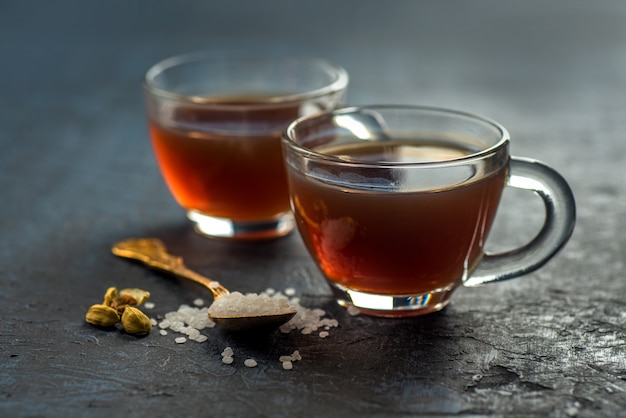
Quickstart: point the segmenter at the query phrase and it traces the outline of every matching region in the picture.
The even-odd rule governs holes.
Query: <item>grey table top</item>
[[[626,3],[621,1],[392,1],[251,1],[124,2],[114,1],[3,2],[0,6],[0,331],[0,416],[495,416],[608,417],[626,416],[626,282],[624,278],[626,204],[624,179],[626,155]],[[201,49],[323,56],[345,67],[351,75],[348,103],[428,104],[462,109],[495,118],[511,130],[513,154],[541,159],[559,170],[570,182],[578,202],[578,223],[570,243],[550,264],[526,277],[485,287],[460,289],[444,312],[414,319],[388,320],[349,315],[335,302],[297,235],[259,245],[216,242],[195,235],[167,191],[153,159],[146,131],[141,81],[147,67],[166,56]],[[159,236],[193,268],[244,292],[293,287],[305,306],[323,309],[340,324],[327,338],[295,332],[258,338],[235,337],[215,329],[205,330],[207,342],[178,344],[155,330],[143,339],[86,325],[83,314],[110,286],[147,288],[155,305],[149,314],[156,318],[208,294],[193,284],[183,283],[111,256],[110,244],[130,236]],[[523,194],[506,193],[489,246],[495,249],[513,247],[530,239],[541,220],[541,205]],[[303,357],[291,371],[283,370],[277,357],[299,350]],[[229,344],[235,351],[235,364],[224,365],[219,354]],[[241,362],[251,356],[259,362],[256,368],[246,368]]]

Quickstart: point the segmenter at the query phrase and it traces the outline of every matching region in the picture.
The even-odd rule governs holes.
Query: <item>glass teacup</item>
[[[212,237],[236,239],[251,239],[272,238],[288,234],[293,228],[293,219],[289,206],[286,177],[280,142],[281,133],[291,121],[301,116],[337,107],[342,102],[348,82],[347,73],[341,68],[320,59],[310,59],[234,56],[219,56],[209,53],[195,53],[170,58],[158,63],[147,72],[144,83],[151,140],[161,172],[171,192],[200,233]]]
[[[575,201],[569,186],[559,173],[538,161],[509,156],[509,132],[498,123],[475,115],[451,110],[412,106],[371,106],[340,109],[298,119],[288,127],[283,139],[292,206],[298,229],[310,254],[326,278],[339,303],[344,306],[355,306],[365,313],[382,316],[412,316],[440,310],[447,305],[453,292],[461,285],[472,286],[517,277],[539,268],[557,253],[569,239],[575,225]],[[545,203],[546,217],[540,232],[530,243],[506,253],[486,254],[484,247],[505,187],[526,189],[537,193]]]

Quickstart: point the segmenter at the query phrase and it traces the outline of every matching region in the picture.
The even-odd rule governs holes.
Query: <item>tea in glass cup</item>
[[[147,72],[144,83],[150,135],[157,162],[170,191],[200,233],[212,237],[248,240],[279,237],[288,234],[294,226],[289,206],[287,183],[280,142],[281,133],[291,121],[304,115],[335,108],[342,102],[348,82],[347,73],[341,68],[319,59],[217,56],[210,53],[195,53],[169,58],[155,65]]]
[[[537,161],[509,156],[509,134],[501,125],[488,119],[457,111],[417,106],[370,106],[339,109],[299,119],[288,126],[283,140],[292,206],[300,234],[310,254],[326,278],[339,303],[344,306],[355,306],[365,313],[380,316],[413,316],[440,310],[447,305],[453,292],[461,285],[471,286],[516,277],[534,270],[549,260],[569,239],[575,223],[575,202],[569,186],[557,172]],[[485,254],[485,244],[495,217],[503,190],[506,186],[532,190],[544,199],[547,217],[536,239],[521,248],[502,254]]]

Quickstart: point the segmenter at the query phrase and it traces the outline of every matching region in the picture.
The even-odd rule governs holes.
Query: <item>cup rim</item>
[[[345,69],[322,58],[294,56],[289,55],[281,56],[246,55],[230,54],[225,56],[208,51],[198,51],[171,56],[164,59],[151,66],[144,75],[143,84],[144,88],[149,94],[178,102],[199,105],[211,105],[228,108],[262,108],[270,106],[275,106],[304,101],[338,92],[346,89],[349,81],[349,75]],[[217,98],[183,95],[156,86],[153,80],[159,74],[166,70],[185,63],[199,62],[203,61],[210,62],[219,62],[221,59],[236,63],[246,63],[263,61],[268,62],[303,62],[318,65],[335,75],[333,81],[318,88],[302,92],[290,94],[269,96],[249,104],[230,104],[223,99]]]
[[[486,158],[496,153],[510,142],[510,135],[507,129],[501,124],[490,118],[464,111],[443,107],[420,105],[406,105],[380,104],[378,105],[363,105],[342,107],[301,117],[291,122],[284,131],[282,137],[282,143],[305,157],[317,160],[322,160],[328,163],[353,167],[409,167],[432,168],[461,165]],[[482,150],[465,156],[437,161],[413,162],[389,162],[383,161],[377,162],[358,160],[348,160],[318,152],[299,144],[292,139],[292,135],[298,124],[306,121],[325,116],[346,114],[364,110],[395,110],[408,110],[430,112],[468,118],[490,125],[500,131],[500,139],[492,145]]]

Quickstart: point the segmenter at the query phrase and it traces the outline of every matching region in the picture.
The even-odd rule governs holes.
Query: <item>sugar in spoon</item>
[[[177,277],[190,280],[203,286],[211,292],[215,300],[230,294],[228,290],[218,282],[205,277],[186,267],[183,262],[182,257],[169,254],[163,242],[154,238],[142,238],[138,239],[129,239],[116,243],[112,248],[113,254],[122,257],[137,260],[152,268],[169,273]],[[215,314],[209,313],[209,318],[222,328],[234,331],[251,330],[267,330],[274,329],[287,322],[297,313],[295,308],[289,304],[288,308],[282,307],[259,313],[248,313],[244,310],[238,314]]]

